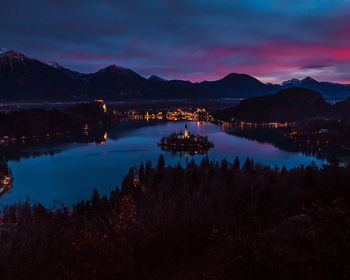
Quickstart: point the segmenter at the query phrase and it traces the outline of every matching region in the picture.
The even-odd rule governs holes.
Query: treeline
[[[51,137],[54,137],[56,133],[64,134],[69,133],[73,133],[77,131],[81,132],[82,128],[87,124],[93,127],[103,124],[109,124],[111,115],[104,113],[101,103],[92,102],[88,103],[78,104],[64,110],[52,109],[32,109],[17,111],[13,111],[5,113],[0,113],[0,137],[16,137],[14,138],[37,136],[45,136],[49,133]]]
[[[16,160],[32,158],[48,155],[52,156],[61,152],[70,147],[70,143],[74,142],[77,143],[101,143],[106,140],[105,135],[104,127],[99,128],[99,127],[93,129],[89,134],[84,134],[79,127],[68,135],[65,134],[61,135],[54,135],[49,138],[44,137],[37,140],[36,137],[34,142],[33,139],[26,140],[25,142],[17,141],[17,143],[9,145],[0,145],[0,161],[6,162],[12,160]],[[42,147],[44,141],[50,142],[50,145]],[[38,147],[41,149],[36,149]]]
[[[242,164],[237,157],[232,163],[225,160],[219,163],[205,158],[198,165],[192,161],[184,167],[180,165],[168,167],[161,155],[155,167],[149,161],[136,168],[132,168],[124,179],[121,188],[114,190],[107,196],[101,196],[95,189],[91,199],[74,205],[72,209],[62,208],[49,210],[38,204],[31,206],[30,202],[4,207],[0,254],[0,267],[1,279],[350,279],[350,166],[340,166],[336,159],[321,168],[313,165],[291,169],[261,166],[248,159]]]
[[[280,91],[274,94],[269,94],[245,99],[241,101],[239,105],[232,108],[227,108],[220,110],[214,114],[216,118],[221,120],[230,121],[233,119],[245,121],[260,122],[274,122],[278,121],[283,122],[287,122],[302,121],[302,120],[322,117],[323,118],[346,119],[350,118],[350,99],[343,100],[333,105],[329,104],[322,96],[321,94],[311,89],[299,88],[288,88]]]

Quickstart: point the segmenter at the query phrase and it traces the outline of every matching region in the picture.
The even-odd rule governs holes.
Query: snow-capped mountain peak
[[[159,82],[160,81],[166,81],[166,80],[160,77],[155,75],[151,75],[148,79],[148,80],[153,81]]]
[[[26,62],[34,60],[30,58],[21,53],[12,50],[6,51],[3,48],[2,51],[0,54],[0,68],[4,67],[8,67],[11,69],[12,69],[16,66],[14,65],[21,65],[25,67],[26,63]]]
[[[18,52],[11,50],[2,49],[0,53],[1,57],[4,58],[4,57],[10,59],[17,59],[19,60],[30,59],[30,58],[19,52]]]
[[[7,49],[5,48],[1,48],[0,51],[0,55],[1,55],[7,52]]]
[[[295,87],[299,86],[301,82],[299,79],[295,78],[288,80],[281,83],[282,86]]]
[[[301,81],[304,83],[311,83],[318,82],[316,80],[309,76],[308,76]]]
[[[54,61],[46,61],[45,63],[50,66],[57,69],[62,69],[63,67],[58,63]]]

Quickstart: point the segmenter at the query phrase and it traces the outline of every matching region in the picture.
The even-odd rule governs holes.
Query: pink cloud
[[[275,41],[266,44],[243,46],[222,46],[210,47],[200,51],[201,55],[195,58],[196,67],[194,73],[181,77],[196,81],[217,79],[228,73],[233,72],[247,73],[253,75],[270,77],[274,75],[287,75],[299,69],[299,72],[303,72],[302,68],[311,65],[335,65],[339,63],[350,61],[350,47],[331,45],[326,45],[319,43],[308,43],[280,41]],[[305,74],[308,71],[304,70]]]

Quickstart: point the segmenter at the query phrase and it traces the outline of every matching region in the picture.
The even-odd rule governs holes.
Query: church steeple
[[[187,125],[187,122],[185,125],[184,134],[184,138],[189,138],[189,133]]]

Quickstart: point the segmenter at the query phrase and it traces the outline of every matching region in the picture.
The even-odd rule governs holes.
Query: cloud
[[[329,73],[329,79],[336,81],[344,80],[348,67],[341,66],[350,61],[350,38],[347,33],[350,28],[350,2],[346,0],[271,1],[265,0],[256,1],[250,0],[231,1],[227,0],[156,0],[152,1],[140,0],[129,1],[95,0],[76,1],[60,0],[2,0],[0,15],[0,46],[21,51],[44,60],[55,60],[68,67],[85,72],[92,72],[110,64],[118,64],[129,67],[146,76],[155,74],[168,78],[182,78],[197,81],[208,79],[217,79],[230,72],[244,72],[270,80],[278,81],[290,78],[292,74],[302,75],[314,70],[315,78],[323,77]]]
[[[311,69],[322,70],[327,68],[331,65],[314,64],[310,64],[312,65],[305,65],[299,68],[302,70],[307,70]]]

